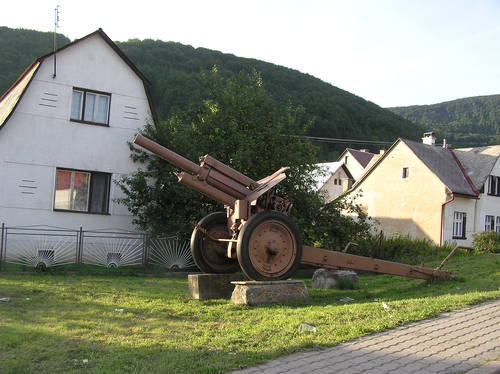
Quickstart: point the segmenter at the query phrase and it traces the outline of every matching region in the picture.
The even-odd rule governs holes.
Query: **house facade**
[[[428,144],[421,143],[399,138],[384,155],[361,177],[347,194],[351,197],[357,196],[355,201],[379,224],[379,228],[387,235],[398,233],[418,238],[427,239],[437,244],[454,243],[468,247],[472,246],[472,234],[488,230],[500,232],[500,160],[500,146],[495,146],[465,149],[450,149],[437,146],[425,139]]]
[[[322,173],[316,177],[316,190],[323,195],[326,202],[330,202],[349,189],[350,189],[353,183],[353,177],[349,170],[343,162],[339,161],[336,162],[316,164],[323,173]]]
[[[137,166],[131,161],[128,143],[137,131],[147,123],[153,121],[152,108],[147,80],[100,28],[95,32],[35,61],[0,99],[0,221],[10,226],[45,225],[69,228],[103,229],[110,228],[133,230],[132,217],[126,208],[113,201],[122,196],[114,181],[137,170]]]
[[[316,188],[324,195],[326,202],[330,202],[349,190],[356,181],[361,178],[364,173],[368,170],[383,153],[379,154],[375,154],[370,152],[366,149],[359,150],[348,148],[339,156],[336,162],[319,164],[317,165],[326,169],[327,173],[327,178],[318,178],[317,180],[321,185]]]

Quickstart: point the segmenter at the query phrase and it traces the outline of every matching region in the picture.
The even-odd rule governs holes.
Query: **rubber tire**
[[[202,272],[207,273],[233,273],[239,270],[239,265],[236,259],[232,259],[220,256],[217,259],[221,261],[215,264],[207,255],[204,245],[206,237],[204,233],[198,228],[200,227],[205,230],[209,230],[214,227],[220,225],[227,225],[227,221],[226,212],[215,212],[206,216],[199,221],[192,233],[190,243],[192,256],[195,263]],[[226,246],[226,244],[221,243],[221,245]]]
[[[251,217],[244,225],[239,235],[237,245],[237,256],[239,264],[242,270],[247,277],[253,280],[267,281],[288,279],[295,273],[300,263],[302,256],[302,240],[296,225],[290,217],[279,212],[271,210],[261,212]],[[252,233],[256,227],[268,220],[275,220],[279,221],[288,227],[295,238],[295,242],[297,246],[296,251],[296,255],[293,260],[293,264],[288,271],[281,275],[276,277],[269,277],[258,272],[252,264],[249,252],[249,243]]]

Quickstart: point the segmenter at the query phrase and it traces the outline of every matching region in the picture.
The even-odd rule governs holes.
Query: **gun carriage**
[[[276,185],[286,178],[287,167],[283,167],[272,174],[258,181],[252,179],[208,155],[202,156],[198,165],[172,151],[141,135],[136,135],[134,143],[148,150],[183,170],[177,175],[179,182],[192,188],[225,205],[226,212],[215,212],[201,219],[195,227],[191,237],[191,249],[194,261],[204,273],[232,273],[240,269],[252,280],[275,280],[286,279],[292,276],[300,264],[304,264],[327,268],[346,268],[430,280],[435,278],[450,279],[452,274],[441,270],[409,265],[312,247],[303,245],[299,231],[289,214],[292,205],[290,201],[277,195],[275,191]]]

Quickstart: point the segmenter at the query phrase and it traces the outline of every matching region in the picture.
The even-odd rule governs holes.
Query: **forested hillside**
[[[51,52],[53,49],[53,33],[21,29],[12,29],[0,26],[0,97],[19,76],[33,61],[36,58]],[[57,39],[57,44],[60,47],[70,42],[65,36],[58,34]]]
[[[356,139],[392,141],[401,136],[415,140],[421,136],[422,129],[389,111],[350,93],[322,81],[310,75],[284,67],[257,60],[242,58],[203,48],[195,48],[174,42],[165,42],[157,40],[130,40],[117,44],[138,67],[152,83],[153,98],[159,118],[163,119],[176,110],[182,110],[205,96],[199,80],[199,73],[211,69],[215,64],[223,74],[231,74],[254,69],[261,73],[266,90],[271,94],[279,105],[290,101],[294,104],[303,106],[307,114],[313,121],[309,134],[315,136]],[[50,52],[52,47],[52,34],[25,30],[15,30],[2,27],[0,31],[0,90],[4,92],[34,58]],[[323,148],[323,158],[332,158],[334,154],[327,155],[329,151],[337,151],[347,145],[337,145],[336,148]],[[67,42],[67,38],[60,36],[60,45]]]
[[[435,130],[440,137],[444,137],[456,147],[467,146],[479,146],[487,144],[500,144],[500,95],[491,95],[466,98],[430,105],[426,105],[390,108],[393,112],[406,118],[428,129]]]

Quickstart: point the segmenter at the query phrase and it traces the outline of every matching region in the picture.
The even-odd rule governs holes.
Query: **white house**
[[[136,171],[137,167],[131,160],[127,143],[144,124],[153,121],[152,107],[147,80],[105,33],[100,29],[92,33],[34,61],[14,84],[0,99],[0,221],[10,226],[46,225],[70,228],[100,229],[111,228],[133,230],[132,218],[126,207],[116,204],[113,199],[119,197],[121,192],[112,180]]]

